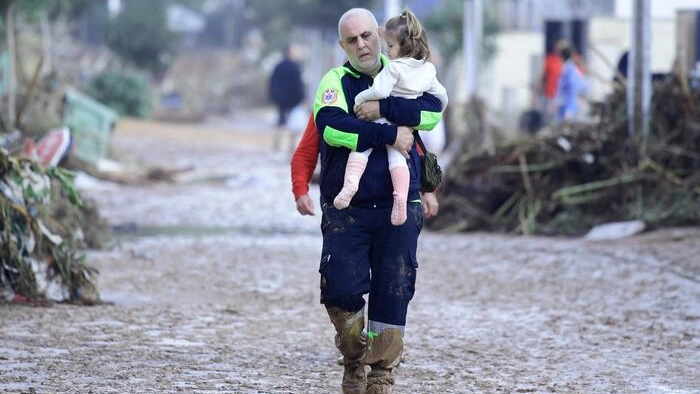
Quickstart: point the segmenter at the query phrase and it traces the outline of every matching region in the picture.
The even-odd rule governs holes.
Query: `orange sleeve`
[[[299,143],[292,156],[291,161],[291,170],[292,190],[295,200],[309,192],[309,184],[313,175],[317,163],[320,146],[320,137],[317,131],[312,114],[309,118],[306,128]]]

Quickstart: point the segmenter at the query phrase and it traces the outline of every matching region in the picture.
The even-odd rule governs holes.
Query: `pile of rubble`
[[[522,234],[579,235],[602,223],[634,220],[643,221],[648,228],[700,224],[700,106],[700,88],[689,86],[688,80],[672,74],[654,85],[650,131],[645,141],[638,135],[628,136],[624,93],[614,93],[608,100],[600,122],[596,124],[569,124],[561,126],[549,136],[540,136],[497,148],[490,152],[475,152],[464,148],[456,155],[447,169],[440,197],[441,213],[427,224],[433,230],[452,232],[479,230],[509,232]]]
[[[100,303],[100,296],[94,282],[96,270],[86,265],[81,250],[100,247],[102,241],[98,235],[104,233],[104,226],[93,204],[82,200],[73,183],[74,172],[53,165],[47,166],[39,160],[21,155],[12,156],[4,147],[0,152],[0,264],[0,302],[66,302],[86,304]],[[59,151],[55,151],[54,157],[62,155]],[[0,134],[4,141],[7,136]]]

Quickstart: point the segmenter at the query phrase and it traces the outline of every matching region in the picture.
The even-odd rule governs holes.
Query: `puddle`
[[[203,237],[204,236],[216,236],[224,234],[238,234],[268,236],[296,234],[298,235],[309,234],[313,235],[318,233],[318,229],[314,228],[310,229],[296,226],[292,227],[277,226],[263,227],[255,227],[246,225],[240,226],[140,226],[134,223],[112,226],[113,233],[118,236],[131,237],[179,236]]]

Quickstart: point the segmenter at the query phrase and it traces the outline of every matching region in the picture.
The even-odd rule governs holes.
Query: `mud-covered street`
[[[320,217],[302,217],[294,210],[287,158],[270,154],[272,134],[255,122],[197,127],[123,121],[113,136],[114,149],[125,157],[166,168],[183,169],[176,182],[126,186],[82,176],[79,183],[84,195],[95,199],[104,218],[120,229],[107,249],[87,252],[87,263],[99,269],[98,288],[106,305],[90,306],[56,305],[49,307],[0,305],[0,393],[340,393],[342,367],[336,364],[333,331],[319,299]],[[657,230],[619,241],[593,242],[578,238],[547,238],[478,233],[448,235],[424,232],[420,238],[417,290],[408,315],[405,360],[398,373],[396,393],[700,393],[700,228]]]

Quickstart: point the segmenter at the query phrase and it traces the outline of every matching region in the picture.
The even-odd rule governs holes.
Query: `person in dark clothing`
[[[626,84],[627,75],[628,69],[629,55],[629,51],[625,51],[621,56],[617,64],[617,72],[614,78],[614,82],[622,85]]]
[[[277,127],[274,139],[274,149],[278,151],[282,134],[287,125],[288,117],[293,108],[301,104],[304,98],[304,87],[299,64],[295,60],[295,47],[292,45],[284,47],[283,58],[275,67],[272,73],[269,81],[268,92],[269,99],[276,105],[278,114]]]
[[[424,218],[420,192],[420,158],[413,140],[413,130],[430,130],[442,119],[442,103],[437,97],[427,92],[416,98],[390,96],[378,101],[367,101],[355,109],[355,97],[374,83],[374,79],[390,60],[381,53],[380,28],[373,14],[368,9],[354,8],[341,15],[338,24],[339,44],[347,56],[348,62],[327,72],[318,86],[314,101],[314,119],[320,138],[321,172],[319,186],[321,197],[321,227],[323,242],[319,269],[321,300],[336,331],[335,345],[343,356],[344,370],[341,386],[343,394],[389,394],[393,392],[396,371],[401,361],[408,306],[414,294],[418,263],[416,253]],[[392,225],[390,221],[394,199],[386,145],[391,145],[406,158],[410,176],[406,222],[399,226]],[[346,165],[351,151],[363,151],[373,148],[357,192],[346,209],[338,210],[332,201],[343,187]],[[391,124],[373,122],[380,117],[386,118]],[[368,321],[365,326],[365,307]]]

